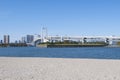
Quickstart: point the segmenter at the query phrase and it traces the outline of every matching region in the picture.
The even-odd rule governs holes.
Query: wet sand
[[[120,60],[108,60],[90,59],[74,59],[50,58],[14,58],[4,57],[0,57],[0,80],[120,80]]]

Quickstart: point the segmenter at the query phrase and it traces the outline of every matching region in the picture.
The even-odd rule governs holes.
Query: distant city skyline
[[[69,35],[73,36],[89,35],[97,35],[106,36],[113,35],[120,36],[120,11],[120,1],[118,0],[1,0],[0,3],[0,40],[4,38],[2,37],[5,35],[10,35],[11,37],[11,41],[20,40],[22,36],[37,34],[41,34],[41,27],[47,27],[49,36],[50,35]]]

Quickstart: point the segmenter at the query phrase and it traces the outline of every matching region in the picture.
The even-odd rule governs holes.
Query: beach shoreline
[[[120,60],[115,60],[109,59],[111,60],[103,59],[81,59],[57,58],[31,58],[21,57],[23,58],[15,57],[0,57],[0,80],[120,80]]]

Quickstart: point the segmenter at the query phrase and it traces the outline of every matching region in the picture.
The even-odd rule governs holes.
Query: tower
[[[44,42],[47,38],[48,37],[47,28],[46,27],[42,27],[41,32],[41,41]]]

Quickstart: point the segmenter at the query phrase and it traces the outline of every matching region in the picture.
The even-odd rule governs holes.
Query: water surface
[[[112,48],[98,47],[94,47],[96,48],[92,47],[78,48],[44,48],[28,47],[18,47],[14,48],[10,47],[8,48],[0,48],[0,57],[38,57],[53,58],[84,58],[99,59],[120,59],[120,48]]]

